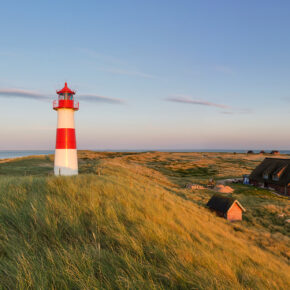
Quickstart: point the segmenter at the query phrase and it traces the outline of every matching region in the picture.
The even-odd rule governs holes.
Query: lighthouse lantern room
[[[79,108],[79,103],[74,100],[74,96],[75,92],[69,89],[66,82],[63,90],[57,91],[58,99],[53,102],[53,109],[57,111],[58,116],[56,138],[55,158],[54,163],[54,171],[55,175],[78,175],[78,166],[76,140],[74,120],[74,114]]]

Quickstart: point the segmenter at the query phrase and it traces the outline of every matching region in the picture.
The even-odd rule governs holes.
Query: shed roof
[[[212,209],[223,213],[227,213],[232,206],[236,203],[241,209],[242,211],[246,211],[244,207],[241,205],[239,201],[231,197],[228,197],[217,194],[216,194],[208,201],[207,206]]]

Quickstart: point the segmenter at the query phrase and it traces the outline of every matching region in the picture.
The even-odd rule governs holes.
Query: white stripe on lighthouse
[[[62,108],[63,109],[58,109],[58,119],[57,128],[73,128],[75,127],[74,122],[74,110],[70,109]]]
[[[67,175],[65,176],[73,175],[77,175],[78,173],[77,151],[76,149],[56,149],[55,152],[55,156],[54,171],[55,175]]]

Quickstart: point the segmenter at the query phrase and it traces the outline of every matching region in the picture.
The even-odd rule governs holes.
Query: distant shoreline
[[[138,153],[145,152],[155,152],[182,153],[233,153],[244,154],[248,152],[248,150],[221,149],[153,149],[136,150],[130,149],[122,149],[118,150],[108,149],[104,150],[88,149],[78,149],[81,150],[86,150],[100,152],[134,152]],[[11,159],[36,155],[45,155],[54,154],[54,150],[0,150],[0,160],[7,159]],[[280,154],[290,154],[290,150],[279,150]],[[262,150],[251,150],[254,154],[258,154]],[[269,154],[272,150],[264,150],[265,154]]]

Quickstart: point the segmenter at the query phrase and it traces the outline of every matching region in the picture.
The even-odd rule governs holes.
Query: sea
[[[202,152],[223,153],[245,153],[249,150],[226,149],[155,149],[151,150],[149,149],[139,150],[125,149],[115,150],[111,150],[107,149],[109,150],[93,150],[91,151],[108,152],[146,152],[150,151],[171,152]],[[0,159],[23,157],[34,155],[43,155],[54,154],[54,150],[0,150]],[[290,154],[290,150],[279,150],[281,154]],[[258,153],[262,150],[251,150],[255,153]],[[273,150],[265,150],[264,149],[265,153],[269,153]]]
[[[15,158],[20,157],[24,157],[34,155],[44,155],[53,154],[54,152],[55,151],[45,150],[0,150],[0,159]]]

